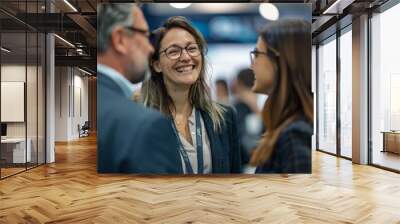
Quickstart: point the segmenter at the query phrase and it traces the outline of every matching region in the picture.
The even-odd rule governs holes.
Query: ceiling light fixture
[[[65,43],[73,48],[75,48],[75,45],[74,45],[65,39],[60,36],[56,34],[53,35]]]
[[[183,9],[188,7],[193,3],[170,3],[171,6],[178,9]]]
[[[336,0],[333,4],[328,7],[322,14],[326,15],[331,14],[341,14],[343,13],[343,9],[345,8],[354,2],[354,0]]]
[[[10,53],[12,51],[6,48],[2,47],[0,48],[2,52],[3,51],[7,53]]]
[[[275,5],[270,3],[261,3],[259,7],[259,11],[262,16],[266,19],[269,20],[277,20],[279,17],[279,11]]]
[[[69,2],[67,1],[69,0],[64,0],[64,1],[73,11],[78,12],[78,10]]]
[[[83,55],[83,50],[79,48],[77,49],[76,50],[77,54],[79,55]]]
[[[90,76],[93,75],[87,71],[82,69],[78,67],[78,71],[79,70],[84,73]]]

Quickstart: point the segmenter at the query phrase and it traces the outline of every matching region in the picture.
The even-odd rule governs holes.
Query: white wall
[[[25,82],[6,82],[2,81],[1,84],[1,122],[24,122],[25,118],[24,118],[25,86]]]
[[[55,112],[56,127],[55,138],[56,141],[67,141],[79,138],[78,128],[78,124],[83,125],[88,119],[88,78],[83,76],[84,74],[75,68],[69,67],[56,67],[56,75]]]
[[[69,106],[69,99],[68,92],[69,94],[70,74],[70,69],[67,67],[56,67],[55,70],[55,141],[68,141],[68,132],[69,124],[68,126],[69,110],[68,112]]]
[[[78,124],[83,125],[85,121],[88,121],[88,77],[86,76],[80,76],[84,74],[80,72],[81,71],[75,69],[74,72],[74,84],[73,82],[74,88],[74,97],[73,95],[74,101],[74,106],[73,110],[74,110],[72,122],[72,128],[71,133],[74,138],[78,137],[79,133],[78,132],[78,127],[77,129]]]

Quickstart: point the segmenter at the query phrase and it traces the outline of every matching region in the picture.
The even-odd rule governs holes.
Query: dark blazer
[[[97,167],[99,173],[146,173],[163,174],[167,173],[171,174],[182,173],[182,166],[180,156],[178,153],[178,144],[173,132],[170,122],[159,113],[146,108],[130,100],[123,94],[122,90],[114,81],[103,74],[98,74],[97,97],[98,126],[97,139],[98,142]]]
[[[255,173],[311,173],[311,139],[313,131],[312,123],[310,123],[302,116],[296,120],[283,130],[278,139],[275,148],[271,156],[262,166],[258,166]]]
[[[233,109],[229,107],[223,106],[227,110],[224,114],[224,121],[220,132],[215,132],[213,126],[211,118],[207,113],[203,111],[201,112],[205,125],[210,143],[210,147],[212,159],[212,173],[241,173],[241,157],[239,145],[239,140],[236,126],[237,122],[236,115]]]

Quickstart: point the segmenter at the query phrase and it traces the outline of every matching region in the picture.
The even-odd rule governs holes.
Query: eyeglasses
[[[148,30],[138,28],[131,26],[126,26],[123,28],[125,28],[133,32],[136,32],[141,34],[148,38],[150,38],[151,34]]]
[[[198,45],[198,44],[193,43],[191,44],[190,44],[184,48],[174,45],[169,47],[164,50],[159,52],[160,56],[163,53],[165,53],[168,59],[175,60],[181,57],[183,49],[185,49],[189,56],[194,57],[196,57],[200,55],[201,51]]]
[[[253,64],[256,57],[258,57],[258,55],[263,54],[261,55],[266,55],[270,57],[278,57],[280,56],[279,52],[275,49],[271,47],[267,47],[267,51],[265,52],[259,51],[256,49],[254,49],[254,50],[250,52],[250,58],[251,64]]]

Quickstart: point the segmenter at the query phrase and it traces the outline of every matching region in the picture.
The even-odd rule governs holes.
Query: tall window
[[[351,27],[348,27],[340,37],[340,136],[340,148],[341,156],[352,158],[352,36]]]
[[[318,149],[321,150],[332,153],[336,153],[336,90],[336,40],[334,35],[325,43],[320,44],[318,50],[318,98]]]
[[[381,13],[373,15],[371,22],[372,35],[371,40],[371,66],[372,70],[371,77],[371,96],[370,101],[371,107],[370,115],[371,121],[372,159],[372,163],[378,165],[393,169],[400,170],[400,73],[400,66],[399,59],[400,45],[398,41],[400,38],[400,32],[393,27],[397,27],[400,20],[400,3],[393,7]]]

